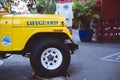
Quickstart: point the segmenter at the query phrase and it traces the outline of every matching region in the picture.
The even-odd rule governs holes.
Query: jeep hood
[[[26,15],[28,14],[24,15],[14,15],[13,20],[13,27],[45,27],[43,26],[48,27],[62,27],[60,26],[65,27],[66,26],[66,22],[64,17],[62,15],[58,15],[52,14],[54,15],[48,14],[41,14],[43,15],[39,14],[34,14]]]

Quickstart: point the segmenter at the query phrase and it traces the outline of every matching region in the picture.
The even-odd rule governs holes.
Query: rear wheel
[[[33,47],[31,52],[30,59],[31,64],[37,75],[39,75],[41,77],[52,77],[59,76],[65,74],[70,62],[70,54],[68,48],[62,43],[58,40],[53,38],[47,38],[41,41],[35,46]]]

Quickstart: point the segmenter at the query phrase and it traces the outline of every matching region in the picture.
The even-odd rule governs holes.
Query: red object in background
[[[96,0],[96,3],[101,6],[95,8],[95,11],[99,11],[101,15],[101,25],[98,26],[100,27],[96,26],[99,28],[97,34],[100,34],[98,36],[101,42],[102,41],[112,41],[117,40],[115,41],[120,41],[120,0]]]
[[[96,3],[100,6],[94,9],[97,11],[100,11],[102,15],[102,19],[105,20],[120,20],[120,0],[96,0]]]
[[[67,2],[71,2],[71,0],[59,0],[60,3]]]
[[[103,19],[106,20],[120,20],[120,0],[103,0],[102,3],[102,11]]]
[[[102,10],[101,6],[101,2],[102,4],[101,0],[96,0],[96,2],[97,6],[93,8],[94,11],[101,12],[101,8]]]

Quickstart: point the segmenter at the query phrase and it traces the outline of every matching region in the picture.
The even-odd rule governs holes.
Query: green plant
[[[30,13],[33,14],[38,14],[36,10],[34,9],[30,9]]]
[[[57,2],[59,1],[57,0],[37,0],[39,1],[39,5],[44,9],[43,13],[47,14],[51,14],[55,13],[55,8],[57,7],[55,7]]]
[[[79,2],[75,0],[72,2],[74,3],[73,7],[74,17],[75,20],[78,20],[78,27],[80,27],[82,29],[89,29],[89,27],[90,23],[94,21],[94,19],[98,19],[99,17],[98,13],[97,15],[96,12],[92,9],[96,6],[97,6],[95,2],[95,0],[86,0],[83,2]]]

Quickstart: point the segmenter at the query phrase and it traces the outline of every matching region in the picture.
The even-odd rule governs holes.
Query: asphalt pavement
[[[119,77],[120,71],[120,43],[107,43],[89,42],[81,42],[78,36],[78,34],[77,30],[73,30],[73,39],[75,43],[79,44],[79,48],[71,57],[71,62],[67,72],[71,76],[67,77],[59,77],[48,79],[41,79],[37,77],[32,77],[32,69],[29,60],[29,58],[22,57],[21,55],[14,55],[11,58],[2,60],[3,64],[0,65],[0,80],[120,80],[120,75]]]

